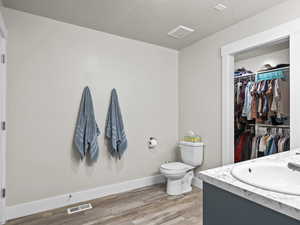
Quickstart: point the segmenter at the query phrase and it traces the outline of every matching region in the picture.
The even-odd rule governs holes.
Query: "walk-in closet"
[[[290,71],[289,40],[282,41],[246,51],[235,55],[235,71],[233,75],[234,83],[234,136],[235,143],[234,148],[234,161],[239,162],[290,150],[290,81],[289,77]]]

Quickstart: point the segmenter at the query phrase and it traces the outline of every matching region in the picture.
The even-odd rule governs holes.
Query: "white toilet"
[[[160,171],[167,179],[167,195],[180,195],[184,193],[190,192],[192,190],[191,183],[192,185],[192,180],[194,176],[194,168],[200,166],[203,161],[204,147],[204,143],[180,142],[179,147],[180,149],[182,162],[173,162],[164,164],[160,166]]]

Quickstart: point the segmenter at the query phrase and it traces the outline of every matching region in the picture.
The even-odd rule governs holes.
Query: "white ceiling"
[[[189,45],[196,41],[249,17],[286,0],[187,0],[3,0],[4,6],[38,15],[55,19],[61,21],[90,28],[114,34],[163,46],[176,49],[180,49]],[[167,33],[179,25],[183,25],[197,30],[185,39],[178,40],[168,36]],[[218,3],[222,3],[228,7],[225,11],[221,12],[215,11],[214,6]]]

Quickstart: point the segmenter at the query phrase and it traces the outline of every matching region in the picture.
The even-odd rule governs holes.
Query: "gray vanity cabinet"
[[[203,225],[300,225],[300,221],[297,220],[275,211],[243,198],[219,188],[204,182],[203,189],[203,205],[204,209],[203,221]]]

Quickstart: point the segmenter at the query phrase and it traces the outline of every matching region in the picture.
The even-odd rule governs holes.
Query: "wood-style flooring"
[[[66,208],[62,208],[21,218],[10,221],[6,224],[11,225],[202,225],[202,193],[200,189],[194,188],[192,192],[181,196],[168,196],[165,192],[165,187],[161,185],[157,185],[149,187],[143,188],[128,192],[109,196],[90,201],[94,209],[70,215],[67,214]]]

